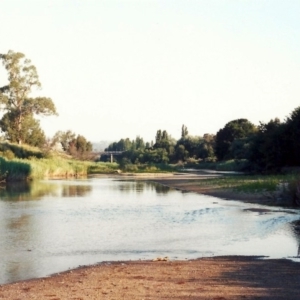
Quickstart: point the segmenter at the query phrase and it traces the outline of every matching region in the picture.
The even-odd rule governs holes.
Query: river
[[[221,199],[193,193],[184,193],[155,183],[138,181],[122,181],[107,177],[72,180],[53,180],[8,186],[0,190],[0,284],[8,283],[26,279],[46,276],[83,265],[93,264],[105,261],[148,259],[167,256],[171,259],[191,259],[208,256],[231,255],[249,255],[266,256],[270,258],[291,258],[299,261],[300,229],[292,223],[300,219],[300,210],[278,208]]]

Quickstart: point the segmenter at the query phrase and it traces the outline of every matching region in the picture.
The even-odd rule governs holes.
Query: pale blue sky
[[[71,130],[95,142],[102,140],[116,140],[127,137],[134,139],[138,134],[147,141],[153,140],[158,129],[165,129],[177,140],[180,136],[182,123],[186,125],[191,135],[202,135],[206,133],[215,133],[229,121],[239,118],[246,118],[255,124],[279,117],[282,121],[295,108],[300,105],[300,1],[278,0],[164,0],[101,1],[97,0],[0,0],[1,39],[0,53],[5,53],[10,49],[24,53],[37,68],[43,88],[39,93],[52,98],[58,109],[59,117],[46,117],[41,120],[41,124],[49,138],[58,130]],[[6,83],[6,74],[1,66],[0,75],[0,87]]]

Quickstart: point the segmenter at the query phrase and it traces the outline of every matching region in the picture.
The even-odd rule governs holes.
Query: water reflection
[[[62,193],[61,196],[64,197],[83,197],[88,195],[92,191],[92,187],[88,185],[64,185],[62,189]]]
[[[170,187],[155,183],[151,182],[137,181],[125,181],[121,180],[123,181],[119,181],[119,185],[110,187],[113,190],[117,190],[128,193],[132,192],[137,193],[141,193],[150,191],[154,191],[158,194],[166,194],[170,192],[171,188]]]
[[[92,190],[92,186],[87,184],[86,185],[82,184],[66,183],[60,186],[53,182],[41,181],[35,181],[31,182],[27,182],[9,183],[5,186],[2,186],[0,190],[0,201],[25,201],[40,200],[46,196],[55,197],[84,197],[88,195]]]
[[[16,183],[9,183],[5,186],[0,189],[0,201],[2,200],[17,201],[38,200],[47,195],[51,195],[56,196],[57,186],[48,183],[42,182],[20,182]]]
[[[156,184],[154,185],[156,193],[159,194],[166,194],[170,192],[170,188],[166,186],[158,184]]]

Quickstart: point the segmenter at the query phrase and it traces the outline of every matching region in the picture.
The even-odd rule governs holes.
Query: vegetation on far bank
[[[212,188],[231,189],[240,192],[252,193],[268,191],[275,191],[280,183],[281,184],[292,182],[298,179],[299,175],[295,174],[278,174],[276,175],[227,175],[220,177],[201,179],[197,184],[202,187]]]
[[[0,143],[0,177],[2,181],[26,181],[35,179],[54,178],[63,178],[88,176],[88,174],[101,173],[114,173],[120,166],[116,163],[111,163],[95,162],[91,160],[80,160],[73,157],[62,151],[45,151],[33,146],[13,144],[14,143],[3,142],[5,143]]]

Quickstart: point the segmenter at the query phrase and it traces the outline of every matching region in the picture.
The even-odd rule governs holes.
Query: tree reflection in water
[[[88,185],[64,185],[62,189],[62,197],[83,197],[89,194],[92,190],[92,186]]]
[[[166,186],[159,184],[155,184],[155,189],[157,194],[167,194],[170,190],[171,189],[167,186]]]
[[[144,191],[151,190],[155,190],[157,194],[166,194],[170,191],[170,187],[169,187],[156,183],[144,181],[140,181],[136,180],[138,181],[122,181],[122,183],[118,185],[114,186],[112,186],[112,189],[117,190],[124,192],[132,192],[143,193]]]
[[[26,182],[8,183],[0,189],[0,200],[18,201],[39,200],[43,197],[48,195],[57,196],[57,186],[49,183],[43,182],[38,182],[32,181],[34,182]]]

